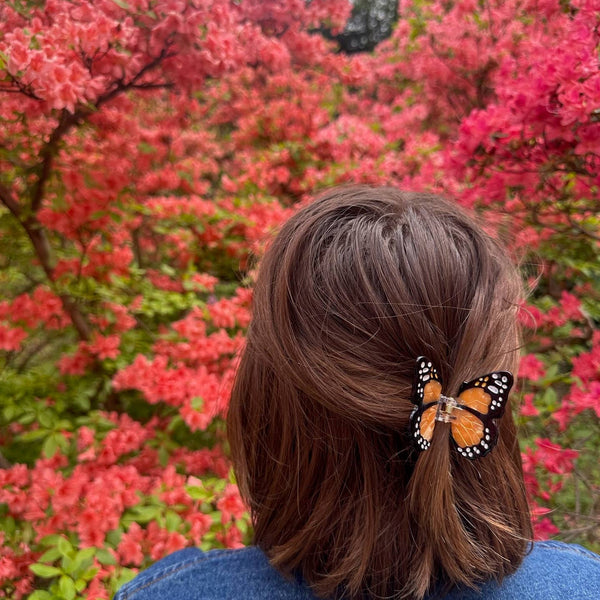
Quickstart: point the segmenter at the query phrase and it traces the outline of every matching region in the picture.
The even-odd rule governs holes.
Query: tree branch
[[[52,264],[50,245],[45,231],[41,225],[32,214],[24,221],[20,221],[31,241],[39,261],[48,279],[52,282],[54,279],[54,268]],[[91,328],[86,318],[74,300],[68,294],[62,293],[58,293],[65,311],[69,316],[81,340],[88,341],[91,336]]]
[[[103,105],[118,95],[132,88],[165,88],[171,86],[170,82],[146,84],[136,84],[144,75],[155,68],[166,58],[173,55],[168,52],[172,43],[168,43],[155,58],[141,68],[139,72],[128,82],[118,81],[115,87],[103,95],[99,96],[93,108],[79,108],[74,113],[70,113],[65,109],[63,109],[59,123],[52,133],[48,141],[41,151],[41,166],[37,181],[33,191],[31,202],[31,209],[33,213],[38,211],[44,196],[45,188],[59,143],[72,127],[86,119]]]
[[[0,201],[6,206],[23,228],[32,243],[35,253],[48,280],[53,283],[54,275],[50,245],[45,231],[33,213],[23,219],[23,211],[9,189],[0,182]],[[90,340],[91,329],[89,324],[77,305],[67,294],[59,294],[63,308],[70,318],[81,340]]]
[[[21,208],[18,203],[14,198],[12,193],[7,187],[0,183],[0,200],[9,210],[17,220],[21,221]]]
[[[48,141],[41,151],[41,164],[37,181],[32,193],[31,204],[32,213],[36,213],[39,209],[44,196],[45,188],[51,170],[54,157],[59,144],[64,135],[77,123],[84,118],[81,109],[72,114],[63,109],[59,123],[52,133]]]
[[[35,253],[48,280],[54,282],[54,269],[49,241],[46,232],[36,216],[45,195],[45,189],[52,170],[54,159],[61,141],[72,128],[85,120],[103,105],[120,94],[130,89],[150,89],[171,87],[171,82],[157,82],[139,83],[143,76],[154,69],[166,58],[172,55],[169,51],[172,42],[167,41],[166,45],[157,56],[141,68],[138,73],[128,81],[117,81],[115,87],[99,97],[92,108],[82,107],[71,113],[63,109],[58,123],[40,153],[40,162],[37,166],[37,180],[32,191],[28,214],[24,214],[24,208],[20,206],[11,190],[0,182],[0,199],[21,225],[27,234],[33,246]],[[59,294],[64,310],[69,316],[81,340],[89,340],[91,335],[91,327],[74,299],[67,294]],[[24,88],[19,90],[23,93],[31,97]]]
[[[0,453],[0,469],[8,469],[12,467],[12,464],[3,456],[1,452]]]

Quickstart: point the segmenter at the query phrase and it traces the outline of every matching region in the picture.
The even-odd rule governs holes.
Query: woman
[[[254,293],[253,318],[231,398],[227,428],[239,487],[252,512],[256,547],[206,553],[189,548],[159,562],[122,589],[117,599],[186,598],[190,599],[411,598],[600,598],[600,557],[580,547],[552,542],[533,544],[515,425],[507,405],[512,375],[518,364],[519,334],[516,312],[521,296],[520,277],[501,248],[468,215],[438,197],[363,186],[331,189],[286,222],[262,261]]]

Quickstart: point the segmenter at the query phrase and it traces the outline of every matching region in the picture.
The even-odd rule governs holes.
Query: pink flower
[[[536,444],[539,448],[536,452],[538,460],[542,462],[544,466],[549,472],[559,474],[565,474],[571,472],[574,467],[574,461],[579,455],[579,451],[562,447],[545,438],[536,438]]]
[[[16,327],[10,328],[0,324],[0,350],[9,351],[16,351],[20,349],[22,341],[26,338],[27,334],[23,329]]]
[[[576,321],[582,319],[583,315],[581,311],[581,300],[574,295],[563,290],[561,294],[560,304],[566,319]]]
[[[533,417],[539,415],[539,411],[535,406],[533,402],[534,398],[534,394],[529,393],[524,395],[523,399],[523,403],[520,408],[520,414],[524,416]]]
[[[195,512],[188,516],[187,520],[191,525],[189,535],[196,545],[200,545],[203,537],[210,529],[213,523],[212,517],[203,513]]]
[[[545,540],[560,533],[559,528],[548,518],[542,518],[534,521],[534,540]]]
[[[535,382],[545,376],[545,370],[543,362],[537,358],[534,354],[530,354],[521,358],[518,375],[517,377],[529,379]]]
[[[247,510],[239,493],[238,487],[233,484],[228,484],[222,497],[218,500],[217,507],[221,512],[221,519],[224,524],[229,522],[233,519],[241,519],[246,511]]]
[[[101,360],[108,358],[115,359],[119,354],[120,337],[117,335],[103,336],[96,334],[88,346],[89,351],[97,356]]]
[[[574,412],[572,407],[567,400],[563,400],[560,408],[552,412],[552,418],[558,422],[560,431],[566,431],[568,424],[574,416]]]
[[[130,526],[127,532],[123,533],[119,544],[117,550],[124,564],[139,566],[143,563],[144,557],[142,550],[142,542],[144,538],[144,533],[139,524],[134,521]]]
[[[227,548],[240,548],[244,546],[242,542],[242,536],[241,531],[237,528],[235,524],[232,524],[223,535],[223,533],[217,533],[217,539],[223,543]]]

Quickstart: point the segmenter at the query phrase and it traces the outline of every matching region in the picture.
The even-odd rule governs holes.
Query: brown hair
[[[332,189],[295,214],[282,228],[262,261],[254,293],[253,318],[233,391],[228,418],[228,432],[238,484],[252,512],[256,543],[266,551],[272,563],[284,573],[300,573],[319,596],[418,598],[454,585],[472,586],[491,578],[499,580],[516,570],[524,556],[531,529],[516,432],[510,408],[501,420],[499,444],[489,455],[470,462],[452,448],[447,423],[437,423],[430,449],[420,454],[411,443],[408,424],[415,360],[420,354],[430,357],[442,376],[445,394],[455,395],[461,382],[498,369],[516,369],[519,334],[515,311],[521,292],[519,276],[502,249],[475,222],[455,206],[435,196],[364,186]]]

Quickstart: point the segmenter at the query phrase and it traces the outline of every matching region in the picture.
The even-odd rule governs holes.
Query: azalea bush
[[[478,214],[491,234],[502,238],[522,269],[527,291],[519,314],[524,327],[523,354],[515,398],[526,478],[537,537],[555,536],[600,550],[600,270],[600,33],[600,0],[403,2],[392,35],[371,53],[345,55],[334,40],[347,21],[351,7],[345,0],[216,0],[15,1],[0,4],[0,376],[0,597],[33,599],[107,598],[139,569],[184,546],[235,547],[250,542],[249,522],[228,463],[224,419],[236,362],[250,317],[252,280],[257,259],[278,225],[322,187],[353,181],[440,192]]]

